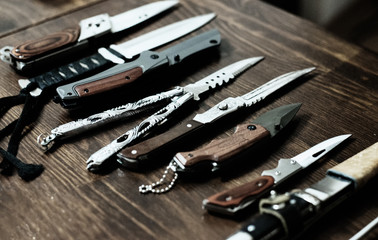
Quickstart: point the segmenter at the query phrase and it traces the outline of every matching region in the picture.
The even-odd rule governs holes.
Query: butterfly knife
[[[356,193],[372,178],[377,176],[378,172],[378,143],[376,143],[332,168],[327,171],[325,178],[312,185],[304,190],[297,189],[282,195],[273,192],[269,198],[261,200],[259,204],[260,213],[249,221],[238,231],[229,237],[228,240],[245,239],[254,239],[258,240],[267,239],[299,239],[300,235],[314,223],[335,207],[352,195]]]
[[[181,106],[191,100],[199,100],[199,95],[218,86],[220,86],[234,78],[250,67],[263,59],[262,57],[256,57],[239,61],[224,68],[192,84],[190,84],[184,87],[178,87],[173,90],[175,93],[171,103],[143,121],[138,125],[125,133],[111,143],[90,156],[87,162],[87,169],[91,171],[98,170],[102,163],[118,152],[120,150],[135,140],[144,136],[150,132],[152,128],[161,125],[168,120],[169,117]]]
[[[263,59],[263,57],[256,57],[239,61],[224,68],[195,83],[190,84],[182,87],[178,86],[170,90],[141,99],[136,102],[123,105],[91,116],[87,118],[74,121],[61,125],[53,129],[49,135],[41,135],[37,141],[44,150],[48,150],[55,141],[78,135],[85,131],[99,127],[114,121],[127,118],[143,111],[162,101],[169,101],[177,107],[182,103],[191,99],[200,100],[199,95],[208,90],[222,85],[249,67],[257,63]],[[159,114],[160,118],[165,116]],[[154,119],[159,116],[154,115]],[[164,109],[169,109],[169,106]],[[164,112],[166,115],[168,112]]]
[[[279,160],[277,168],[269,170],[263,171],[260,177],[238,187],[218,193],[209,197],[203,201],[203,207],[209,211],[229,215],[235,215],[254,203],[255,203],[270,190],[289,179],[322,157],[346,139],[352,135],[348,134],[346,135],[342,135],[331,138],[320,143],[292,158]]]
[[[221,39],[219,31],[215,29],[213,29],[169,48],[161,52],[149,51],[142,52],[135,60],[125,63],[117,65],[105,71],[84,79],[68,84],[61,86],[56,89],[61,103],[63,106],[68,108],[79,105],[83,98],[92,97],[98,94],[102,93],[124,86],[133,82],[145,74],[165,66],[172,66],[179,63],[189,56],[206,49],[220,45]]]
[[[237,126],[235,132],[232,136],[221,139],[214,140],[207,145],[194,151],[176,153],[163,176],[159,181],[150,185],[144,185],[140,186],[139,191],[143,193],[151,192],[156,193],[163,193],[170,190],[178,177],[178,173],[199,173],[204,174],[213,172],[224,169],[232,163],[235,164],[236,155],[260,143],[265,142],[272,138],[278,133],[282,131],[292,120],[301,106],[301,104],[297,103],[279,107],[264,113],[253,121],[244,123]],[[171,181],[166,180],[167,174],[169,169],[173,170]]]
[[[233,98],[231,97],[220,102],[206,112],[197,115],[192,119],[174,127],[171,130],[133,145],[125,148],[117,154],[118,160],[119,163],[128,168],[134,169],[143,168],[154,163],[155,160],[153,156],[161,155],[161,153],[165,153],[172,149],[172,145],[181,145],[185,140],[199,132],[203,132],[205,127],[210,126],[219,119],[236,111],[243,108],[249,107],[259,102],[277,90],[296,79],[314,70],[316,68],[307,68],[305,69],[291,72],[280,76],[268,82],[254,90],[241,96]]]
[[[207,23],[215,17],[215,14],[207,14],[195,17],[194,17],[171,24],[142,35],[120,44],[112,45],[108,48],[99,48],[97,53],[71,63],[52,70],[37,76],[27,79],[20,79],[19,84],[22,89],[26,89],[30,84],[38,86],[30,90],[30,94],[35,97],[39,96],[43,92],[47,91],[60,85],[66,84],[83,76],[94,75],[94,74],[109,68],[117,64],[121,64],[131,58],[135,57],[142,52],[155,48],[181,37],[199,28]]]
[[[167,10],[179,3],[175,0],[168,0],[151,3],[113,16],[109,16],[107,13],[94,16],[80,21],[78,26],[65,29],[59,32],[54,33],[39,39],[25,42],[15,47],[6,46],[0,50],[0,59],[10,64],[19,71],[24,73],[37,68],[45,68],[49,63],[58,61],[69,56],[73,56],[78,54],[78,52],[83,52],[87,50],[94,44],[99,43],[98,38],[116,33],[132,27],[147,20],[154,16]]]

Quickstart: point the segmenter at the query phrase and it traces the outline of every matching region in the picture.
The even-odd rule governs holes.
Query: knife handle
[[[213,141],[204,147],[194,151],[177,153],[174,158],[181,163],[184,167],[190,167],[200,162],[205,161],[213,161],[218,163],[222,162],[231,157],[239,153],[265,138],[266,137],[270,136],[270,132],[266,129],[260,125],[245,123],[237,126],[235,133],[230,137],[225,138]]]
[[[377,142],[364,150],[351,157],[343,162],[328,170],[327,174],[331,174],[352,180],[355,184],[356,188],[359,188],[366,184],[370,179],[378,174],[378,142]]]
[[[240,208],[242,203],[244,203],[247,198],[249,205],[256,200],[269,189],[274,185],[274,178],[270,176],[261,176],[254,179],[254,180],[240,186],[227,190],[217,193],[207,198],[204,202],[204,207],[207,208],[207,206],[212,205],[225,209],[230,209],[235,207]]]
[[[74,88],[77,93],[79,97],[89,96],[114,89],[130,83],[134,81],[140,77],[143,73],[143,71],[141,67],[136,67],[134,68],[100,80],[87,83],[80,85],[79,85]]]
[[[178,142],[184,139],[193,132],[205,125],[194,120],[190,120],[176,126],[172,129],[168,131],[131,146],[127,147],[120,151],[117,155],[119,163],[128,168],[137,169],[142,166],[146,166],[154,160],[151,156],[163,152],[168,148]]]
[[[45,54],[52,51],[56,51],[58,49],[73,43],[77,42],[80,34],[80,28],[78,25],[77,27],[64,29],[63,31],[48,35],[42,38],[30,41],[24,43],[19,45],[12,49],[11,54],[15,61],[25,62],[37,57]]]

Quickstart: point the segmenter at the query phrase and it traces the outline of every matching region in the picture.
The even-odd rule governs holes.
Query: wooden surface
[[[231,219],[208,214],[201,207],[202,200],[215,193],[245,183],[258,176],[263,170],[275,167],[278,159],[292,157],[321,141],[336,135],[352,133],[351,139],[285,186],[280,191],[306,187],[322,178],[328,169],[378,141],[378,81],[378,57],[331,35],[313,24],[298,18],[259,1],[244,1],[210,0],[206,1],[186,0],[175,10],[151,23],[126,35],[122,41],[167,24],[199,14],[214,12],[218,15],[215,20],[196,33],[218,27],[223,38],[218,56],[209,54],[200,62],[186,62],[180,73],[165,79],[164,87],[187,84],[196,81],[229,64],[248,57],[265,56],[265,60],[240,76],[235,81],[203,98],[199,103],[198,112],[202,112],[226,97],[241,95],[286,72],[314,66],[318,69],[307,78],[278,92],[250,110],[243,120],[251,119],[268,110],[282,105],[298,102],[303,103],[289,131],[275,140],[270,147],[269,153],[257,160],[252,153],[249,157],[253,164],[239,167],[239,171],[198,181],[179,179],[174,189],[163,195],[143,195],[138,192],[139,185],[155,181],[160,177],[169,158],[159,160],[164,161],[163,167],[143,172],[134,172],[120,167],[101,175],[87,172],[85,162],[90,155],[141,121],[142,117],[108,127],[65,142],[49,153],[42,152],[36,145],[36,137],[63,123],[73,120],[78,116],[51,102],[46,106],[37,122],[30,127],[20,146],[18,157],[28,162],[43,164],[46,169],[40,177],[28,183],[23,181],[16,175],[9,177],[0,176],[0,225],[1,239],[224,239],[241,227],[246,219]],[[47,34],[74,25],[81,19],[105,12],[111,15],[151,2],[146,0],[130,0],[86,1],[82,0],[60,1],[33,0],[29,1],[1,1],[0,46],[19,44],[23,41],[42,37]],[[348,239],[378,215],[378,180],[376,176],[359,194],[350,199],[309,230],[302,239]],[[8,65],[0,63],[0,97],[15,95],[20,91],[16,81],[24,77],[15,73]],[[1,119],[0,128],[4,127],[19,115],[21,107],[15,107]],[[239,123],[239,119],[235,119],[225,131],[218,131],[215,137],[219,138],[232,134],[232,127]],[[83,117],[93,112],[84,109],[79,115]],[[198,145],[204,144],[204,139],[198,139]],[[8,138],[0,146],[6,148]]]

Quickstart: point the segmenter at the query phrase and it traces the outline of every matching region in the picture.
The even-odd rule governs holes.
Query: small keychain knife
[[[154,192],[152,193],[161,193],[169,191],[178,177],[178,173],[183,172],[189,173],[194,172],[209,173],[217,171],[231,163],[235,156],[261,141],[270,139],[285,128],[294,117],[302,104],[296,103],[275,108],[263,114],[251,122],[238,125],[235,132],[232,136],[217,140],[214,140],[207,145],[194,151],[188,152],[180,152],[176,154],[164,173],[162,178],[157,182],[150,185],[143,185],[138,190],[142,193]],[[167,174],[169,169],[172,170],[173,176],[171,181],[166,181]]]
[[[280,159],[277,168],[269,170],[263,171],[260,177],[238,187],[234,188],[212,195],[203,201],[203,207],[211,212],[215,212],[228,215],[234,215],[245,209],[252,204],[255,203],[270,190],[292,177],[322,157],[346,139],[352,135],[347,133],[346,135],[342,135],[331,138],[320,143],[292,158],[288,159]]]
[[[119,14],[114,16],[110,16],[106,13],[81,20],[78,26],[65,29],[59,32],[54,33],[39,39],[33,40],[20,44],[15,47],[5,46],[0,51],[0,59],[9,64],[19,71],[24,73],[37,68],[45,68],[46,63],[51,62],[56,62],[60,60],[64,57],[77,55],[78,53],[86,50],[96,41],[98,37],[116,33],[132,27],[147,20],[154,16],[167,10],[178,4],[178,0],[165,0],[151,3]]]
[[[198,114],[192,119],[184,122],[174,127],[169,131],[163,133],[141,142],[125,148],[117,154],[118,162],[127,168],[136,169],[147,166],[155,161],[152,156],[156,154],[164,152],[174,144],[180,143],[185,139],[187,139],[203,129],[205,127],[210,125],[220,119],[240,109],[249,107],[261,101],[274,92],[289,83],[314,70],[316,68],[308,68],[287,73],[273,79],[259,87],[243,95],[234,98],[230,97],[220,102],[210,109],[203,113]]]

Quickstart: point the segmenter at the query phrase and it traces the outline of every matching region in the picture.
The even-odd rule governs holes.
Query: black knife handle
[[[68,83],[73,80],[84,75],[91,73],[97,72],[102,70],[115,64],[109,60],[105,59],[99,52],[90,56],[74,62],[54,69],[48,72],[42,74],[35,77],[29,78],[30,82],[36,83],[39,88],[43,90],[55,87],[64,84]]]

